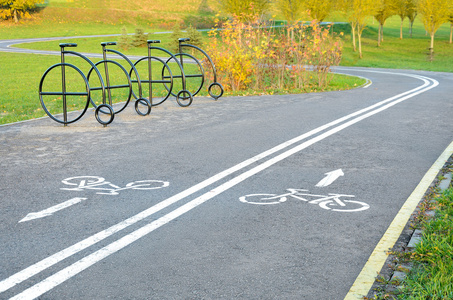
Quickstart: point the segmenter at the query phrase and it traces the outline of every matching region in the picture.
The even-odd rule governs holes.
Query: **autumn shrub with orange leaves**
[[[338,65],[341,59],[341,44],[339,38],[332,35],[330,31],[330,26],[321,26],[315,21],[309,24],[298,22],[283,29],[270,26],[272,22],[261,21],[257,15],[253,18],[248,18],[249,22],[241,22],[242,18],[234,17],[230,20],[223,22],[221,27],[210,31],[210,38],[206,48],[217,69],[218,81],[222,83],[227,91],[236,91],[252,89],[262,92],[271,92],[276,90],[297,91],[312,90],[314,86],[319,90],[323,90],[329,84],[332,66]]]

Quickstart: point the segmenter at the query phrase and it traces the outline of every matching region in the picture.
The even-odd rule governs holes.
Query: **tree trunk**
[[[384,37],[383,26],[384,24],[383,23],[379,26],[381,26],[381,42],[384,42]]]
[[[362,59],[362,54],[361,39],[361,33],[359,29],[357,34],[358,36],[359,54],[359,58]]]
[[[17,9],[14,9],[13,16],[14,14],[14,19],[15,23],[18,23],[19,22],[18,18]]]
[[[400,34],[400,39],[403,39],[403,19],[401,19]]]
[[[450,23],[450,38],[449,43],[452,44],[453,40],[453,23]]]
[[[351,22],[352,31],[352,35],[353,51],[355,52],[357,51],[356,44],[356,40],[355,36],[356,38],[355,29],[356,29],[354,24],[352,23]]]
[[[431,35],[430,50],[431,55],[432,55],[434,51],[433,52],[434,46],[434,35],[435,35],[433,31],[430,35]]]
[[[378,47],[380,47],[381,43],[381,27],[379,24],[378,35]]]

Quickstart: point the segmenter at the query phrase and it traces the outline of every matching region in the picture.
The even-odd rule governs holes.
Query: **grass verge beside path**
[[[414,251],[405,255],[410,255],[410,260],[415,264],[402,284],[401,292],[397,294],[398,299],[453,299],[453,188],[450,188],[435,199],[437,208],[435,217],[422,225],[423,231],[422,239]]]
[[[397,290],[378,294],[372,299],[409,299],[413,300],[436,299],[440,300],[447,299],[453,299],[453,187],[451,187],[441,194],[434,197],[430,202],[426,202],[425,205],[435,205],[430,208],[435,210],[435,216],[431,218],[423,217],[419,217],[422,221],[418,225],[423,231],[422,238],[413,251],[397,253],[393,254],[398,258],[399,264],[410,266],[410,270],[403,267],[397,270],[408,272],[406,278],[399,282],[390,282],[399,286]]]

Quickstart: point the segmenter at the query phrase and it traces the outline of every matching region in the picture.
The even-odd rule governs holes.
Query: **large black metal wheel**
[[[103,60],[96,63],[95,65],[104,79],[105,89],[109,103],[114,109],[115,114],[119,113],[127,107],[132,96],[132,83],[129,75],[126,69],[118,62],[109,60]],[[91,75],[93,74],[94,68],[92,67],[88,73],[87,78],[90,84],[91,91],[102,91],[102,88],[96,78],[96,76],[90,80]],[[92,93],[90,100],[93,106],[97,108],[100,104],[104,104],[102,100],[94,100],[96,94]],[[103,110],[104,113],[108,114],[110,112]],[[117,103],[113,106],[113,102]]]
[[[71,64],[65,63],[58,63],[47,69],[40,80],[39,89],[39,95],[41,104],[43,109],[50,118],[57,122],[65,125],[76,122],[84,115],[88,108],[90,101],[90,90],[88,80],[80,69]]]
[[[148,95],[148,100],[151,105],[154,106],[160,105],[172,95],[174,81],[172,71],[165,61],[157,57],[144,57],[135,62],[134,66],[138,73],[139,73],[142,91],[143,96]],[[128,74],[132,75],[134,71],[132,68]],[[137,83],[137,80],[132,80],[132,83]],[[135,92],[133,96],[137,99]]]
[[[205,75],[203,67],[199,60],[193,56],[189,54],[185,53],[178,53],[168,59],[166,63],[171,66],[173,73],[173,77],[175,81],[174,91],[176,91],[172,94],[175,98],[179,92],[184,90],[189,91],[192,97],[198,94],[203,86],[205,79]],[[176,59],[178,60],[179,64],[174,60]],[[187,94],[183,97],[189,97]]]

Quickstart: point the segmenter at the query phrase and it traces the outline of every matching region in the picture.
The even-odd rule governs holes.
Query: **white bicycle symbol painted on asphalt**
[[[371,206],[363,202],[352,200],[342,200],[339,198],[353,198],[356,196],[352,195],[330,193],[327,195],[322,195],[310,194],[308,190],[302,189],[294,189],[290,188],[286,190],[290,193],[287,193],[278,195],[276,194],[251,194],[240,197],[239,200],[244,203],[259,205],[272,205],[286,202],[290,197],[299,200],[312,204],[317,204],[322,208],[328,210],[342,212],[356,212],[366,210]]]
[[[111,183],[107,181],[103,178],[98,176],[75,176],[77,177],[72,177],[62,180],[62,183],[76,187],[66,188],[61,188],[61,190],[81,191],[88,190],[98,190],[97,194],[112,195],[118,195],[120,191],[129,189],[140,190],[151,190],[163,188],[169,186],[169,182],[165,181],[157,180],[146,180],[136,181],[128,183],[125,187],[121,187]]]

